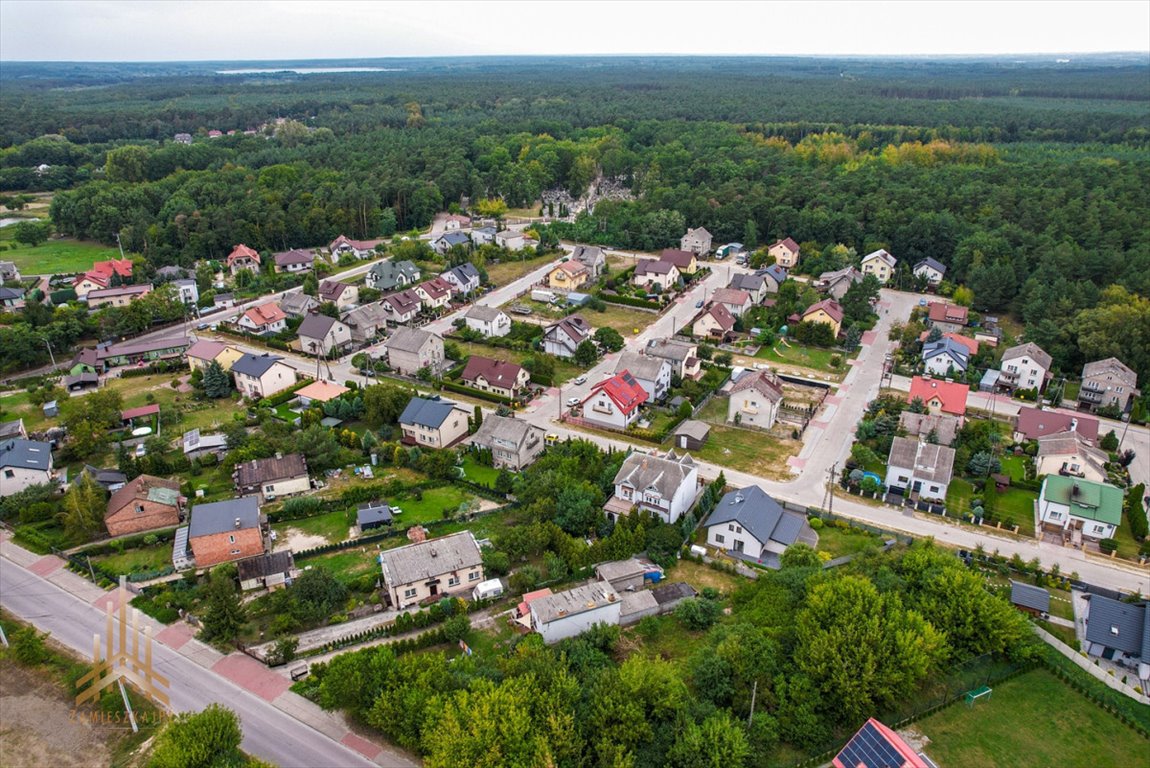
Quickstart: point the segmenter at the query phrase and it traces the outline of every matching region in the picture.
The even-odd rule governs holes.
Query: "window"
[[[275,492],[275,488],[274,485],[267,485],[264,489],[264,493],[267,494],[271,494]]]
[[[1061,520],[1061,513],[1053,510],[1048,513],[1048,517],[1052,520]]]
[[[733,532],[735,529],[735,527],[733,523],[732,524],[728,524],[728,530]]]
[[[4,472],[4,477],[9,479],[14,477],[14,471],[10,469],[6,469]]]
[[[1097,524],[1093,526],[1093,532],[1097,534],[1101,534],[1105,532],[1106,528],[1104,525]]]
[[[451,587],[458,586],[459,582],[459,578],[456,576],[451,576],[448,580],[448,586]]]
[[[470,572],[468,577],[469,581],[478,581],[480,578],[480,572],[476,571]]]
[[[716,534],[714,537],[716,543],[723,544],[725,541],[724,536],[720,534]]]
[[[1110,634],[1114,636],[1118,636],[1119,634],[1119,630],[1118,626],[1112,625],[1110,628]]]
[[[142,513],[146,510],[145,509],[144,505],[140,504],[136,504],[136,510],[134,510],[138,513]]]
[[[737,533],[741,533],[743,532],[741,526],[736,526],[735,531]]]
[[[240,550],[238,549],[234,549],[230,551],[232,555],[236,555],[240,554]]]
[[[417,588],[409,588],[404,591],[404,598],[414,598],[417,593]]]
[[[235,536],[233,535],[229,535],[229,543],[235,544]]]

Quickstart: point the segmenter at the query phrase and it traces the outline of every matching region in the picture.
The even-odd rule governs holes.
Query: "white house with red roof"
[[[582,418],[590,423],[614,429],[625,429],[635,423],[639,417],[640,407],[648,398],[646,390],[628,371],[624,370],[596,385],[581,405]]]
[[[385,241],[381,239],[363,241],[359,240],[353,240],[341,234],[328,245],[332,257],[337,259],[346,254],[350,254],[361,260],[370,258],[375,255],[377,246]]]
[[[691,328],[692,335],[697,338],[711,338],[724,339],[735,327],[735,318],[724,304],[712,303],[693,321]]]
[[[94,262],[92,268],[73,281],[73,288],[79,298],[84,298],[90,291],[110,288],[117,276],[121,282],[130,282],[133,274],[133,266],[130,259],[113,259],[111,260]]]
[[[431,279],[418,284],[414,287],[414,291],[418,294],[425,308],[445,308],[449,305],[452,292],[452,285],[441,276],[437,276]]]
[[[912,380],[907,403],[913,403],[916,399],[920,399],[930,413],[935,415],[943,413],[959,417],[961,422],[965,414],[969,389],[967,384],[947,381],[940,379],[915,376]]]
[[[287,315],[276,302],[268,302],[247,310],[237,321],[237,325],[241,328],[252,333],[260,335],[269,335],[285,330]]]
[[[240,270],[246,270],[252,272],[258,272],[260,268],[261,258],[257,251],[241,243],[235,246],[232,252],[227,256],[226,265],[233,276],[237,274]]]
[[[471,355],[461,375],[461,381],[467,386],[508,398],[513,398],[530,383],[530,373],[521,366],[507,361],[497,360],[477,355]]]

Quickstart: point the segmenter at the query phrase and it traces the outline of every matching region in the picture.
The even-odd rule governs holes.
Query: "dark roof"
[[[111,515],[137,500],[145,500],[174,507],[179,507],[179,483],[172,480],[167,480],[149,475],[140,475],[112,494],[107,505],[107,514]]]
[[[788,276],[787,270],[782,266],[775,264],[760,270],[756,271],[755,275],[764,276],[770,276],[776,283],[781,284],[787,280]]]
[[[659,260],[673,264],[679,269],[682,270],[689,268],[692,262],[696,260],[696,254],[692,252],[675,249],[664,249],[660,254]]]
[[[419,397],[413,397],[404,410],[399,419],[399,424],[415,424],[437,429],[443,424],[456,406],[454,402],[436,399],[427,399]]]
[[[49,471],[52,466],[51,445],[47,443],[16,438],[0,442],[0,467],[14,467],[44,471]]]
[[[763,544],[771,540],[788,546],[797,540],[804,521],[801,515],[788,512],[758,486],[750,486],[727,493],[719,501],[707,522],[707,527],[730,522],[737,522]],[[797,519],[783,522],[789,515]]]
[[[470,238],[467,234],[459,232],[448,232],[443,234],[437,239],[445,242],[452,247],[465,244],[470,242]]]
[[[308,474],[306,462],[302,454],[293,453],[284,456],[264,459],[257,459],[241,463],[236,465],[237,481],[240,487],[260,485],[272,481],[293,478]]]
[[[390,507],[386,502],[366,502],[358,505],[357,512],[357,524],[361,526],[372,523],[390,523],[393,518]]]
[[[522,366],[506,361],[492,359],[477,355],[471,355],[460,378],[465,382],[474,381],[481,377],[491,385],[506,389],[514,389],[518,384],[520,374],[523,370]]]
[[[1016,605],[1047,613],[1050,606],[1050,594],[1046,589],[1011,580],[1011,602]]]
[[[232,372],[259,378],[263,375],[277,363],[282,361],[281,357],[265,353],[259,356],[246,353],[232,365]]]
[[[338,321],[337,319],[318,313],[313,313],[306,316],[301,323],[297,331],[297,335],[301,337],[307,337],[313,339],[325,339],[327,335]]]
[[[450,269],[446,272],[457,278],[462,285],[473,280],[480,280],[480,275],[476,267],[470,261]]]
[[[273,258],[277,266],[286,266],[296,264],[311,264],[315,258],[313,252],[309,250],[299,249],[273,253]]]
[[[1100,595],[1095,594],[1090,596],[1090,607],[1087,624],[1086,639],[1091,642],[1115,649],[1132,656],[1142,656],[1147,649],[1145,644],[1147,606],[1145,602],[1137,604],[1126,603]]]
[[[926,768],[927,762],[896,733],[875,719],[871,717],[841,750],[832,761],[833,768]]]
[[[283,550],[241,560],[236,563],[239,581],[245,581],[257,578],[263,578],[276,574],[286,574],[294,568],[294,558],[291,550]]]
[[[258,528],[259,522],[259,507],[256,497],[243,498],[198,505],[192,510],[189,528],[189,538],[193,538],[221,533],[238,529]],[[241,523],[236,525],[237,518]]]
[[[698,594],[695,589],[685,582],[675,582],[657,586],[651,590],[657,602],[661,605],[680,600],[694,597]]]
[[[1036,439],[1040,436],[1068,431],[1072,428],[1085,439],[1095,442],[1098,438],[1099,421],[1095,418],[1081,414],[1073,414],[1027,407],[1021,407],[1015,421],[1015,430],[1028,439]]]

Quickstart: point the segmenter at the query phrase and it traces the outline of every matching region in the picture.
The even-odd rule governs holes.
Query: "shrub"
[[[1117,550],[1118,546],[1117,540],[1110,538],[1099,540],[1099,548],[1104,552],[1108,554]]]
[[[698,598],[690,598],[681,602],[675,611],[675,617],[689,629],[698,631],[707,629],[713,625],[717,619],[720,611],[720,606],[715,601]]]
[[[816,531],[821,530],[824,526],[824,521],[819,517],[810,517],[809,520],[809,524],[812,529]]]

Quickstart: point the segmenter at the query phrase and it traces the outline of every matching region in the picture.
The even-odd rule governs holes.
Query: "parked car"
[[[581,385],[585,383],[587,379],[585,375],[580,375],[574,379],[574,384]]]
[[[700,300],[696,302],[695,307],[697,308],[701,308],[705,305],[703,300]]]
[[[572,397],[567,399],[567,406],[572,407],[577,406],[581,402],[580,398],[576,397]]]
[[[135,457],[139,458],[146,456],[146,446],[142,443],[136,445],[135,452]]]

